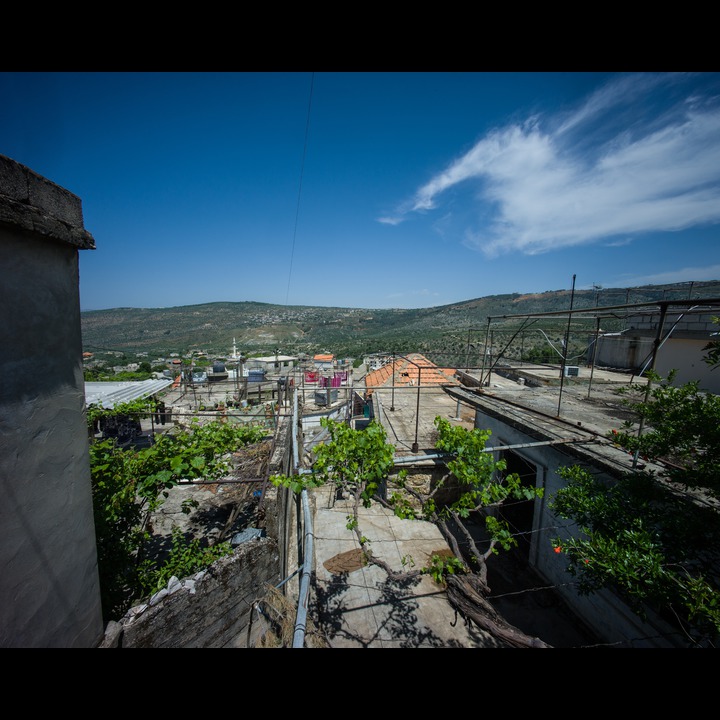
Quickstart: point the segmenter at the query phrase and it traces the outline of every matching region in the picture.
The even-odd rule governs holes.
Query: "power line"
[[[292,269],[297,230],[300,202],[302,187],[302,183],[309,131],[311,108],[314,80],[314,73],[311,73],[310,96],[309,95],[304,145],[303,152],[296,210],[295,223],[293,233],[293,239],[290,260],[290,267],[289,269],[285,305],[288,304],[290,284],[292,275]]]

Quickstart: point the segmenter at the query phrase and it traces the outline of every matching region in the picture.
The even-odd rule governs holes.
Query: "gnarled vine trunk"
[[[473,622],[480,628],[513,647],[520,648],[548,648],[552,647],[535,637],[529,636],[506,621],[485,598],[486,587],[480,578],[476,575],[451,575],[447,577],[447,595],[451,604],[465,620]]]

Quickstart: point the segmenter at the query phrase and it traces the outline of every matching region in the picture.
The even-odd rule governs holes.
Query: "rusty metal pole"
[[[486,383],[484,377],[486,359],[488,352],[488,340],[490,333],[490,328],[491,318],[488,318],[488,323],[483,351],[483,356],[480,382],[481,388],[484,384],[489,386],[491,368],[488,369],[488,376]]]
[[[417,453],[419,448],[418,441],[419,416],[420,400],[421,369],[418,364],[418,388],[417,393],[416,416],[415,441],[412,447],[412,452]]]
[[[600,323],[600,318],[597,316],[596,321],[595,339],[591,363],[591,369],[587,398],[589,399],[591,394],[591,390],[593,379],[594,371],[596,360],[599,341]]]
[[[655,371],[657,356],[661,344],[661,340],[668,307],[667,303],[661,303],[661,312],[655,339],[653,346],[652,359],[650,367],[651,371]],[[647,404],[651,393],[652,383],[652,377],[648,377],[644,401]],[[639,441],[644,431],[644,417],[640,416],[637,436]],[[639,456],[639,446],[635,452],[633,458],[632,468],[636,470]]]
[[[392,384],[391,405],[390,410],[393,411],[395,410],[394,402],[395,384],[395,352],[393,352],[392,369]]]
[[[562,398],[564,379],[568,348],[570,329],[574,299],[574,295],[576,275],[573,273],[571,294],[570,311],[568,314],[568,324],[566,329],[565,344],[561,369],[560,386],[557,414],[558,418],[560,415],[560,410]]]

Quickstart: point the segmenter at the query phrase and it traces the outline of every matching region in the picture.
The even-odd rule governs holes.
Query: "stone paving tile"
[[[436,584],[429,575],[402,582],[390,579],[382,568],[370,565],[345,572],[331,572],[325,567],[342,554],[360,549],[355,534],[346,528],[346,517],[350,511],[350,499],[336,500],[332,507],[327,507],[327,489],[315,496],[314,529],[315,570],[312,603],[313,616],[332,647],[493,647],[494,641],[477,629],[469,629],[455,614],[447,599],[444,589]],[[411,555],[418,569],[430,554],[448,547],[437,528],[430,523],[401,520],[375,503],[371,509],[360,508],[361,529],[370,539],[370,550],[396,570],[411,569],[403,567],[402,558]]]

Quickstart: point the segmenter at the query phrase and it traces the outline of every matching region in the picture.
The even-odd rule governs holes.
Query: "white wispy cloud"
[[[405,219],[402,217],[380,217],[376,219],[380,224],[396,225],[400,224]]]
[[[480,250],[490,257],[513,251],[531,254],[603,241],[609,244],[626,243],[634,236],[653,231],[675,231],[720,222],[720,112],[716,98],[699,96],[694,88],[678,96],[683,84],[694,77],[674,74],[622,75],[592,95],[574,112],[554,117],[531,116],[525,122],[493,130],[424,185],[398,211],[392,220],[394,225],[411,213],[428,213],[443,206],[451,191],[463,183],[473,183],[477,224],[464,228],[464,244]],[[479,218],[490,216],[489,223],[481,225]],[[658,105],[660,94],[665,104]]]

